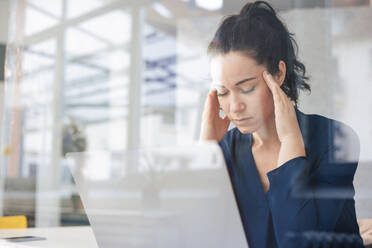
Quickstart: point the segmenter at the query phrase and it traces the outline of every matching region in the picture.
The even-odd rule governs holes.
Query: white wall
[[[8,14],[9,8],[9,0],[0,0],[0,43],[6,43],[8,35],[8,20],[9,12]]]

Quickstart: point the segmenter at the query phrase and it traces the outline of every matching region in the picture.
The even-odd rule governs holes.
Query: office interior
[[[117,153],[127,150],[151,147],[186,145],[193,144],[199,137],[201,116],[205,98],[210,86],[209,65],[206,49],[222,17],[239,11],[246,1],[240,0],[55,0],[0,0],[0,147],[0,211],[2,216],[25,215],[29,227],[82,226],[90,224],[72,177],[66,154],[73,152],[92,153],[104,152]],[[300,58],[304,63],[310,76],[311,94],[300,94],[299,109],[306,113],[315,113],[339,120],[351,126],[360,138],[360,161],[354,180],[357,219],[372,220],[372,151],[372,99],[370,95],[372,72],[372,0],[270,0],[271,4],[277,9],[298,43]],[[104,159],[97,159],[91,169],[92,178],[99,184],[103,180],[114,180],[119,177],[122,164],[109,163]]]

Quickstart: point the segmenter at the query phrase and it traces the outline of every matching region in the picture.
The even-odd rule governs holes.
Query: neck
[[[253,132],[253,142],[252,146],[256,148],[269,148],[275,146],[280,145],[280,141],[277,134],[275,122],[275,119],[274,112],[259,129],[255,132]]]

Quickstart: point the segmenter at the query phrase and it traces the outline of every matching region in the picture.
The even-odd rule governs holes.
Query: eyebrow
[[[235,82],[235,86],[237,86],[243,83],[250,81],[254,79],[256,79],[256,77],[252,77],[248,78],[241,80],[236,83]],[[216,87],[225,88],[223,85],[221,85],[215,84]]]

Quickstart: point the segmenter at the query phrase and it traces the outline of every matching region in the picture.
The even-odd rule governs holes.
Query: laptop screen
[[[222,154],[218,145],[214,143],[204,143],[195,145],[152,148],[120,152],[71,153],[67,155],[69,164],[88,217],[98,243],[100,247],[230,247],[248,247],[229,177]]]

